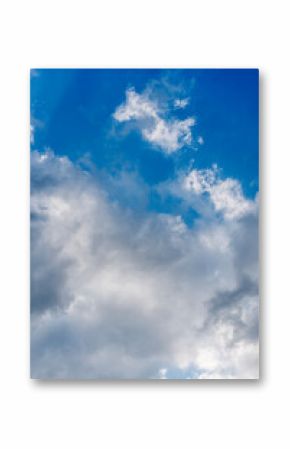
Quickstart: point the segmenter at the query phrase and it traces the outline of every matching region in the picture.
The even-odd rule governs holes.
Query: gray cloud
[[[141,212],[136,214],[106,194],[102,185],[67,159],[57,157],[52,153],[40,154],[36,152],[32,155],[31,174],[32,178],[31,209],[33,215],[31,234],[31,374],[37,378],[155,378],[174,369],[187,378],[190,371],[197,377],[256,377],[258,373],[258,348],[257,327],[258,311],[257,288],[257,217],[253,212],[239,220],[227,221],[215,216],[200,218],[192,228],[187,227],[180,216]],[[124,173],[112,191],[118,187],[126,197],[126,189],[136,188],[138,194],[138,179]]]

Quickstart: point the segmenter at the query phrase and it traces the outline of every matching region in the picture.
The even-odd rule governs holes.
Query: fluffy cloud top
[[[116,121],[121,122],[133,121],[140,131],[142,136],[145,140],[158,147],[166,153],[170,154],[178,150],[184,146],[192,144],[192,137],[191,128],[195,125],[195,120],[192,116],[183,120],[179,120],[175,118],[168,118],[166,108],[165,110],[160,106],[156,100],[152,99],[148,93],[138,94],[133,88],[126,90],[126,99],[125,103],[119,106],[113,115]],[[187,105],[187,100],[179,100],[177,108],[183,108]]]
[[[32,378],[256,378],[258,374],[258,325],[257,214],[248,204],[237,184],[219,180],[214,172],[191,172],[181,183],[188,194],[207,195],[203,200],[215,204],[212,216],[201,216],[192,227],[188,227],[180,215],[145,212],[136,214],[108,196],[106,186],[65,157],[57,157],[51,152],[43,153],[33,152],[31,162],[31,210],[32,214],[31,267],[31,366]],[[129,91],[126,103],[115,112],[121,121],[134,117],[138,122],[153,116],[153,128],[162,120],[153,103],[147,101],[133,91]],[[127,172],[121,172],[118,183],[119,189],[130,195],[130,184]],[[217,218],[215,212],[222,211],[225,219]]]
[[[195,169],[185,176],[182,182],[183,189],[198,195],[208,194],[209,198],[217,212],[221,212],[227,220],[238,219],[247,214],[255,212],[256,208],[255,202],[247,199],[244,197],[240,183],[236,180],[231,178],[227,178],[223,180],[218,177],[218,170],[216,166],[210,169],[199,170]]]

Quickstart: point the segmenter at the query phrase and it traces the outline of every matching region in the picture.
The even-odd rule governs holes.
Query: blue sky
[[[75,161],[87,154],[96,166],[112,172],[125,165],[138,170],[143,179],[150,185],[173,176],[175,169],[187,167],[193,158],[198,168],[205,168],[216,162],[222,168],[225,176],[231,176],[240,180],[247,196],[254,197],[258,188],[258,70],[155,70],[58,70],[48,69],[36,71],[37,75],[31,77],[31,114],[36,122],[33,148],[41,149],[52,148],[57,155],[67,155]],[[183,148],[175,159],[169,158],[161,152],[154,149],[136,133],[121,136],[113,130],[112,115],[116,108],[125,100],[125,92],[128,87],[134,87],[137,92],[141,93],[152,80],[160,80],[167,76],[172,83],[182,83],[188,88],[189,104],[186,110],[176,109],[173,114],[179,119],[190,114],[196,118],[196,124],[193,130],[194,137],[203,136],[204,145],[196,143],[192,148]]]
[[[103,69],[32,69],[31,74],[31,313],[31,368],[33,378],[256,378],[258,374],[258,111],[258,71],[254,69],[161,70]]]

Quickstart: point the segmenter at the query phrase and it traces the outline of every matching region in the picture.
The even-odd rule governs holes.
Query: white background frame
[[[289,14],[286,1],[266,2],[252,0],[236,1],[134,1],[94,1],[22,1],[9,0],[0,6],[1,68],[0,98],[1,174],[0,204],[2,209],[0,240],[1,264],[1,362],[0,405],[1,420],[0,445],[3,449],[28,447],[32,449],[73,448],[194,448],[237,449],[265,447],[289,447],[289,331],[290,304],[289,287],[289,153],[289,83]],[[261,381],[125,382],[38,382],[29,380],[29,77],[29,67],[258,67],[260,71],[260,124],[261,250]]]

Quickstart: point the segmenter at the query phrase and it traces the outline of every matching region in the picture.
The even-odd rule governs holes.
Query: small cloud
[[[161,368],[159,371],[159,379],[167,379],[167,369],[165,368]]]
[[[256,205],[254,201],[249,200],[244,197],[241,185],[238,180],[231,178],[227,178],[223,180],[218,177],[218,167],[214,164],[211,169],[198,170],[196,169],[192,170],[183,180],[183,188],[188,191],[192,191],[197,195],[208,194],[211,202],[217,212],[222,212],[226,219],[236,219],[253,212],[256,210]]]
[[[31,118],[30,125],[30,143],[33,144],[35,143],[35,136],[38,130],[44,128],[44,124],[41,120],[37,119],[32,116]]]
[[[189,97],[188,98],[180,99],[175,99],[174,104],[175,109],[183,109],[188,105],[190,100]]]
[[[199,145],[203,145],[204,144],[204,140],[202,136],[199,136],[197,139],[197,141]]]
[[[31,123],[30,128],[30,143],[33,144],[34,142],[34,131],[35,129],[33,125]]]
[[[143,138],[147,141],[158,147],[168,154],[172,153],[180,149],[184,146],[192,143],[191,127],[195,125],[195,120],[192,116],[182,120],[180,120],[166,116],[167,110],[160,107],[156,100],[152,100],[146,92],[142,94],[138,94],[133,87],[127,90],[126,95],[126,101],[117,108],[113,115],[114,119],[119,122],[133,121],[140,131]]]

